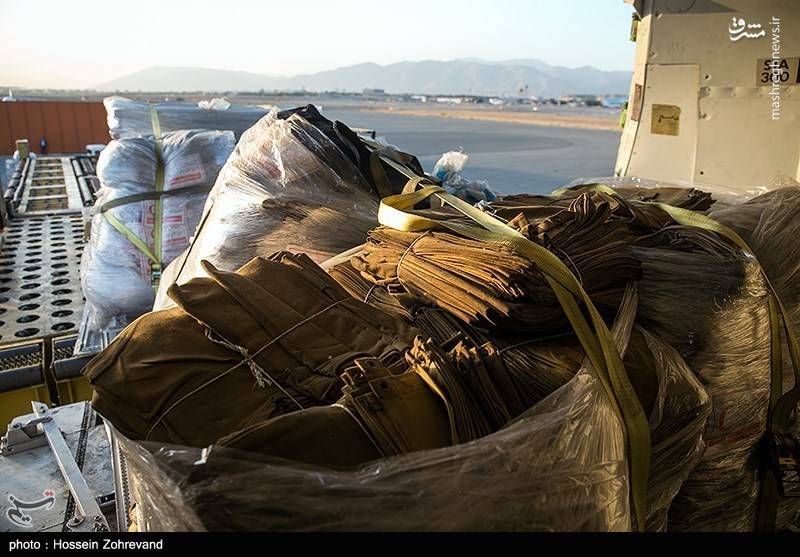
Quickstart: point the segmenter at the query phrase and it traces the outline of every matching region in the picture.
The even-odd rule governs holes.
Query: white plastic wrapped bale
[[[109,132],[113,139],[147,136],[153,134],[151,108],[156,110],[161,132],[167,132],[194,129],[232,131],[237,139],[241,136],[243,132],[268,113],[269,109],[258,106],[248,106],[234,105],[223,99],[214,99],[197,103],[181,102],[165,102],[154,104],[133,100],[118,96],[104,98],[103,102],[106,109]]]
[[[303,252],[319,263],[343,251],[363,243],[366,233],[377,221],[378,198],[361,172],[322,131],[298,113],[283,119],[274,112],[261,120],[244,134],[219,176],[208,198],[196,237],[186,254],[176,259],[164,273],[154,309],[162,309],[170,303],[165,290],[174,282],[181,284],[195,277],[206,275],[199,262],[206,259],[221,270],[235,270],[253,258],[284,250]]]
[[[151,259],[125,235],[110,222],[109,217],[118,221],[166,265],[187,247],[199,221],[207,193],[236,143],[230,131],[183,131],[164,134],[162,142],[163,191],[168,192],[188,188],[184,193],[161,195],[161,244],[157,248],[154,243],[156,199],[152,198],[118,205],[103,212],[104,205],[131,196],[155,191],[157,164],[156,145],[152,136],[112,141],[100,156],[97,168],[101,186],[93,212],[89,242],[83,254],[81,264],[81,279],[88,315],[84,322],[90,330],[105,328],[115,316],[121,324],[149,310],[152,306],[154,295]]]

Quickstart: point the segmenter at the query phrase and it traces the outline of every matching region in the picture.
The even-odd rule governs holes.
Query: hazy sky
[[[153,65],[220,68],[283,76],[319,71],[369,61],[386,64],[405,60],[475,58],[490,60],[537,58],[551,64],[571,67],[589,65],[608,70],[629,70],[633,63],[633,44],[628,39],[632,9],[621,0],[300,0],[290,1],[198,0],[190,1],[168,0],[0,0],[0,84],[57,88],[90,87]]]

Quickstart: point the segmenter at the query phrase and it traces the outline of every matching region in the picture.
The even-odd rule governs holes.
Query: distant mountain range
[[[529,95],[555,97],[567,94],[627,94],[632,72],[624,71],[602,71],[590,66],[571,68],[549,65],[537,59],[526,59],[491,62],[475,59],[460,59],[450,61],[431,61],[402,62],[383,66],[373,63],[364,63],[312,74],[289,77],[276,77],[247,72],[204,68],[154,66],[99,85],[93,88],[100,91],[162,91],[178,92],[201,91],[210,93],[232,91],[328,91],[359,92],[365,89],[384,89],[387,93],[400,94],[405,93],[455,95],[463,94],[486,95],[506,95],[515,94],[527,84]]]

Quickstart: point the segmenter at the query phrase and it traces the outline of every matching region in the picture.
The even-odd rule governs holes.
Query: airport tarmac
[[[487,180],[492,187],[504,194],[523,193],[546,193],[576,178],[612,176],[621,132],[601,130],[434,117],[423,117],[329,106],[324,108],[324,116],[340,120],[351,126],[373,129],[390,143],[417,156],[427,171],[431,171],[436,161],[444,151],[463,149],[469,156],[465,174],[468,178]]]

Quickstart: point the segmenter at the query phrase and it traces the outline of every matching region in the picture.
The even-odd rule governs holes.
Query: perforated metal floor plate
[[[29,216],[13,220],[4,236],[0,250],[0,346],[29,338],[38,338],[50,335],[59,335],[78,330],[84,303],[79,280],[80,255],[83,249],[83,221],[80,213],[35,217]]]
[[[76,177],[69,157],[40,157],[31,160],[23,194],[19,208],[19,213],[23,215],[49,214],[76,211],[82,207],[82,201]]]

